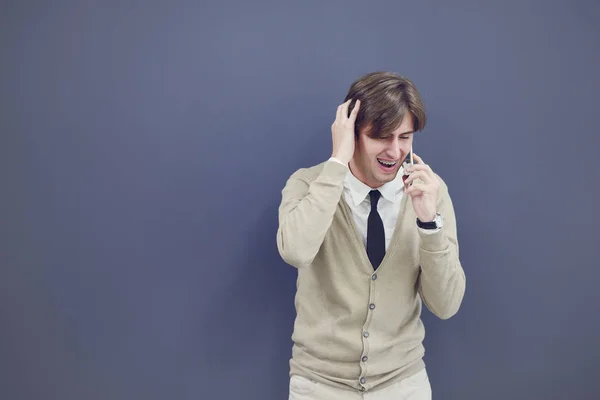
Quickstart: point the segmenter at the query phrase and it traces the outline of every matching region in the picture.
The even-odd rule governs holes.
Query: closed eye
[[[379,140],[392,140],[394,139],[394,135],[385,135],[387,136],[382,136],[374,138],[374,139]],[[405,135],[398,136],[398,139],[406,140],[410,138],[410,134],[403,134]]]

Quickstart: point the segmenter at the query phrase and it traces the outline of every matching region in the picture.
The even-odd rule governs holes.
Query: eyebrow
[[[416,132],[414,131],[407,131],[409,132],[404,132],[399,134],[399,136],[414,134]],[[393,136],[392,134],[387,134],[379,136],[379,138],[387,138]]]

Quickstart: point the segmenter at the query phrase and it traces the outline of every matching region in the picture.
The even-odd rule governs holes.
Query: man
[[[415,164],[405,170],[402,162],[411,152],[414,133],[422,130],[426,123],[426,111],[418,91],[410,80],[393,73],[377,72],[365,75],[353,83],[344,103],[338,107],[332,130],[333,151],[330,159],[316,166],[300,169],[292,174],[282,191],[277,238],[278,250],[285,261],[298,269],[297,290],[295,303],[297,313],[292,338],[294,342],[290,367],[290,399],[431,399],[431,389],[423,358],[424,328],[420,318],[422,302],[439,318],[448,319],[458,311],[465,291],[465,277],[459,258],[455,216],[447,186],[418,155],[413,154]]]

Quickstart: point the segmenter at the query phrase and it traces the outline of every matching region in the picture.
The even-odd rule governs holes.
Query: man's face
[[[377,188],[388,182],[394,180],[402,163],[411,150],[413,139],[413,118],[411,113],[407,112],[402,123],[396,130],[386,137],[378,138],[370,138],[364,130],[359,133],[359,137],[356,142],[354,154],[350,164],[350,168],[353,174],[361,181],[372,188]]]

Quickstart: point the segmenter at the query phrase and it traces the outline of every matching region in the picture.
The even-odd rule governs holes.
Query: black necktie
[[[373,267],[376,270],[384,257],[385,253],[385,236],[383,222],[377,210],[377,204],[381,194],[378,190],[373,190],[369,193],[371,202],[371,210],[368,217],[367,240],[367,253]]]

